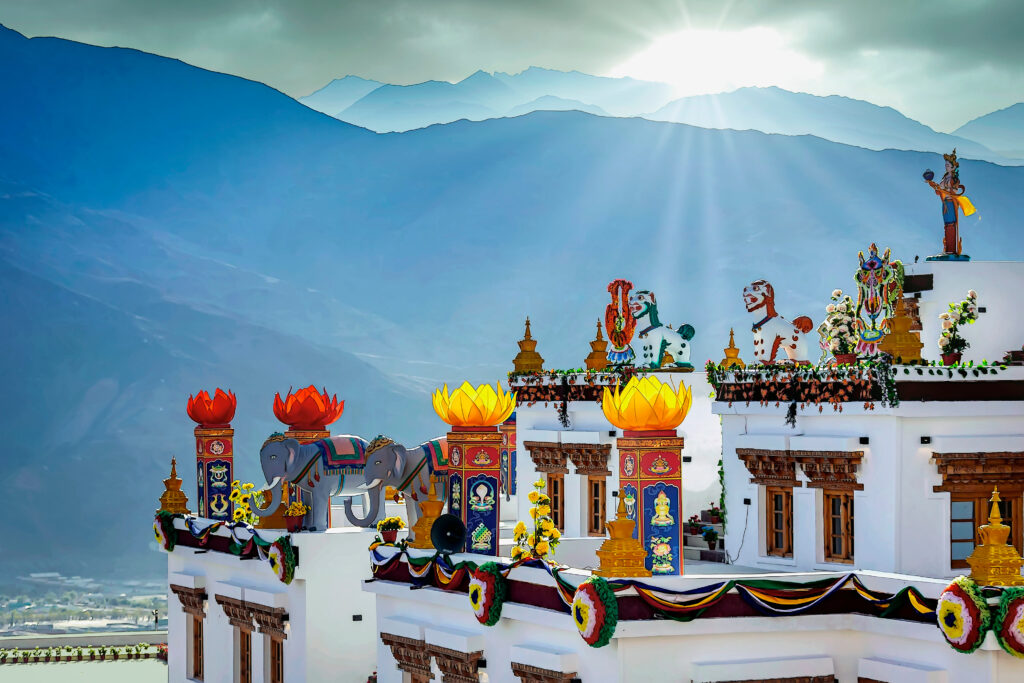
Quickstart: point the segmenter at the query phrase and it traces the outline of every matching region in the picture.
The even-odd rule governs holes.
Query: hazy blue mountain
[[[943,134],[905,116],[893,108],[841,96],[824,97],[787,91],[776,87],[756,88],[750,87],[726,93],[688,97],[673,101],[645,117],[653,120],[670,121],[712,128],[744,130],[750,129],[787,135],[813,135],[837,142],[873,149],[899,149],[938,152],[948,152],[956,146],[961,156],[1006,163],[1006,157],[978,143],[979,137],[969,140],[958,135]]]
[[[634,79],[597,77],[577,72],[565,72],[531,67],[518,74],[477,72],[458,83],[431,81],[408,86],[388,85],[377,88],[336,116],[342,120],[380,132],[403,131],[464,119],[481,120],[506,115],[510,108],[517,115],[550,108],[558,99],[580,102],[571,109],[618,115],[636,115],[664,104],[671,96],[671,88],[664,84],[639,81]]]
[[[381,86],[381,82],[365,79],[357,76],[349,75],[342,78],[335,79],[320,89],[307,96],[299,98],[300,102],[313,109],[332,116],[336,115],[369,93]]]
[[[1009,107],[984,115],[969,122],[956,130],[955,134],[978,142],[1003,155],[1018,158],[1024,157],[1024,103],[1018,103]]]
[[[9,337],[1,367],[9,385],[0,405],[0,428],[12,440],[0,455],[0,494],[12,510],[32,512],[5,516],[0,533],[31,566],[94,572],[116,566],[159,573],[161,557],[146,553],[151,515],[172,453],[188,463],[193,440],[183,401],[198,388],[230,387],[239,395],[237,468],[244,477],[257,478],[255,449],[276,423],[269,408],[273,392],[316,382],[346,399],[346,412],[335,429],[414,442],[444,431],[429,405],[429,389],[443,382],[503,380],[528,313],[547,367],[580,367],[606,302],[606,282],[621,276],[657,293],[664,322],[695,325],[694,362],[720,358],[731,328],[746,329],[741,288],[762,276],[775,284],[779,312],[819,319],[833,287],[849,287],[859,251],[875,240],[905,260],[935,252],[941,241],[940,206],[919,175],[942,162],[934,153],[865,150],[822,140],[553,111],[378,136],[317,113],[265,86],[150,55],[0,32],[0,101],[20,103],[0,110],[0,307]],[[1020,190],[1024,169],[967,160],[960,174],[979,213],[963,221],[964,247],[976,258],[1022,259]],[[12,566],[12,554],[0,552],[0,572]],[[750,338],[740,333],[736,341],[749,358]],[[61,495],[40,498],[50,483]],[[91,515],[69,507],[81,500]]]
[[[513,107],[506,112],[505,116],[518,116],[537,111],[579,111],[601,116],[608,116],[607,112],[595,105],[587,104],[583,102],[549,95],[545,95],[529,102]]]

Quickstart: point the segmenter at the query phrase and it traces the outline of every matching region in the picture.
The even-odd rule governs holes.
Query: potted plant
[[[710,520],[712,524],[719,524],[721,521],[721,513],[720,509],[716,503],[712,501],[710,504],[709,514]]]
[[[90,648],[89,651],[89,657],[90,661],[94,661],[96,658],[97,653],[97,649],[95,648]]]
[[[145,658],[147,651],[150,647],[148,643],[137,643],[136,648],[137,658]]]
[[[157,645],[157,651],[156,655],[159,660],[167,661],[168,657],[167,650],[167,643],[162,643]]]
[[[72,649],[72,654],[76,661],[81,661],[83,657],[83,648],[79,646]]]
[[[689,533],[692,535],[696,535],[700,534],[701,528],[700,521],[698,515],[694,514],[688,520]]]
[[[9,655],[9,650],[2,648],[0,648],[0,664],[5,664]]]
[[[950,303],[947,311],[939,315],[942,330],[938,343],[944,365],[948,366],[960,362],[963,351],[970,347],[969,342],[960,335],[959,329],[961,325],[975,323],[978,317],[977,294],[974,290],[969,290],[965,299],[959,302]]]
[[[716,550],[718,538],[718,533],[712,526],[705,526],[703,529],[702,538],[707,542],[709,550]]]
[[[827,316],[822,325],[822,332],[830,350],[834,357],[837,364],[857,364],[856,348],[857,344],[857,336],[855,332],[855,305],[851,297],[843,294],[842,290],[837,289],[832,292],[830,304],[826,308]]]
[[[397,536],[397,532],[401,529],[405,528],[405,524],[401,517],[387,517],[377,523],[377,529],[385,543],[395,543]]]
[[[285,515],[286,525],[288,532],[293,533],[298,532],[302,527],[304,516],[308,513],[311,508],[300,501],[294,501],[286,507]]]

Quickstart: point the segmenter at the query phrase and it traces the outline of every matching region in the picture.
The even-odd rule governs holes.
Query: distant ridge
[[[1004,155],[1020,158],[1024,156],[1024,103],[1017,103],[1001,110],[996,111],[974,119],[956,130],[955,134],[975,140]]]
[[[331,116],[335,116],[369,93],[381,86],[381,82],[366,79],[356,76],[349,75],[342,78],[334,80],[308,96],[299,98],[300,102],[311,108]]]

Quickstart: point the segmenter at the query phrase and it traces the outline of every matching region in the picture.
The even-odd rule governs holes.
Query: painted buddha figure
[[[670,500],[664,491],[660,491],[654,502],[655,514],[651,519],[651,524],[657,526],[669,526],[674,524],[674,519],[670,513]]]

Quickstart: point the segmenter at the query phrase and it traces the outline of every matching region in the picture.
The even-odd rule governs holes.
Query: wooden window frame
[[[266,635],[266,641],[269,663],[269,683],[283,683],[284,679],[284,652],[283,647],[284,643],[283,639],[270,635]]]
[[[793,558],[793,491],[791,487],[773,486],[765,486],[765,506],[766,555],[771,556],[789,558]],[[782,529],[777,529],[775,523],[775,516],[774,499],[776,495],[783,495],[783,524]],[[778,531],[782,531],[783,539],[782,547],[775,547],[775,536]]]
[[[607,476],[590,475],[586,477],[587,492],[586,490],[587,502],[588,536],[605,537],[605,524],[607,517]],[[595,486],[597,486],[597,492],[595,493]]]
[[[548,472],[546,476],[547,478],[547,494],[550,500],[551,516],[553,521],[560,532],[564,532],[565,510],[565,481],[564,474],[559,472]],[[553,484],[557,481],[557,487]]]
[[[977,493],[970,491],[959,492],[951,490],[949,508],[950,516],[949,523],[950,535],[949,548],[951,569],[968,568],[969,566],[966,560],[953,559],[953,551],[952,524],[956,522],[964,522],[969,520],[958,518],[954,519],[952,511],[954,502],[973,502],[973,525],[974,535],[973,540],[975,548],[981,544],[981,540],[978,529],[982,524],[987,524],[991,508],[990,493]],[[1024,487],[1004,492],[1000,490],[1000,497],[1008,508],[1009,516],[1004,516],[1003,523],[1012,528],[1008,540],[1020,553],[1022,548],[1022,530],[1024,515]]]
[[[238,648],[237,652],[238,656],[238,683],[252,683],[252,631],[245,628],[236,628],[238,635]]]
[[[824,562],[833,563],[854,564],[855,541],[854,532],[855,509],[853,492],[848,490],[833,490],[829,489],[823,491],[823,530]],[[832,511],[832,502],[837,499],[841,502],[839,516],[840,532],[838,536],[841,546],[841,550],[838,554],[834,552],[832,542],[837,535],[832,531],[832,523],[835,517]]]
[[[189,635],[191,652],[190,655],[190,662],[189,679],[196,681],[204,681],[204,621],[202,617],[190,614],[191,622],[191,626]]]

